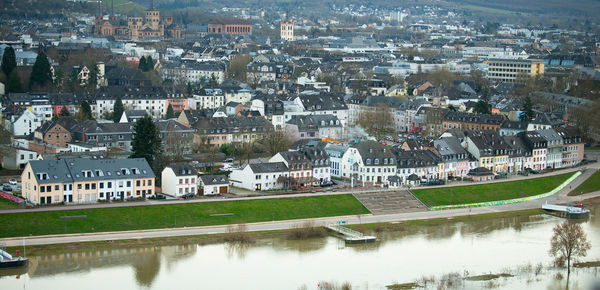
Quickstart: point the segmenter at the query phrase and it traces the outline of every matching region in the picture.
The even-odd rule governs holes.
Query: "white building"
[[[349,180],[355,183],[372,184],[389,184],[389,178],[396,175],[396,163],[395,156],[390,149],[374,141],[363,141],[349,148],[342,157],[341,166],[342,178]]]
[[[11,116],[10,122],[6,122],[6,129],[10,132],[15,136],[21,136],[28,135],[34,132],[37,128],[41,126],[42,122],[42,118],[36,115],[29,109],[25,109],[19,115],[15,115]]]
[[[287,166],[282,162],[268,162],[270,163],[251,164],[247,165],[242,169],[234,169],[230,175],[230,185],[237,187],[244,188],[249,190],[260,191],[276,189],[280,189],[284,187],[284,183],[280,182],[280,177],[288,178],[289,171]]]
[[[201,175],[199,179],[199,183],[200,191],[203,195],[212,195],[225,194],[229,192],[229,178],[225,175]]]
[[[221,89],[206,88],[201,90],[198,94],[193,94],[193,98],[188,98],[188,108],[193,109],[215,109],[222,108],[225,104],[225,97]]]
[[[161,174],[162,181],[161,188],[163,194],[175,197],[181,197],[185,195],[196,195],[198,192],[198,178],[195,169],[186,162],[171,164],[164,168]]]
[[[285,22],[281,22],[280,25],[280,38],[283,40],[289,41],[293,41],[294,39],[294,22],[292,19],[291,21]]]

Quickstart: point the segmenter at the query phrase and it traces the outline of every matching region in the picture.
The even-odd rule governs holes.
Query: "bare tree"
[[[551,239],[551,248],[549,252],[555,259],[555,264],[563,266],[566,260],[567,264],[568,277],[570,274],[571,261],[576,259],[579,257],[585,257],[588,251],[591,247],[591,243],[587,240],[587,236],[580,224],[572,222],[566,221],[555,226],[553,230],[554,233]]]
[[[272,156],[279,152],[283,151],[287,151],[287,150],[293,141],[291,137],[283,130],[274,130],[264,134],[264,135],[260,142],[264,149]]]
[[[392,115],[389,107],[386,104],[380,103],[375,106],[374,110],[365,111],[360,114],[358,122],[361,127],[363,127],[368,134],[374,137],[379,141],[380,141],[387,135],[393,134],[395,132],[394,127],[394,123]]]

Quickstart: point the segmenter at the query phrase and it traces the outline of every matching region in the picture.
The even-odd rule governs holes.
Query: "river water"
[[[327,282],[339,285],[349,283],[353,289],[385,289],[387,284],[412,282],[419,280],[428,281],[428,289],[438,289],[444,275],[452,273],[461,277],[485,274],[512,273],[514,277],[496,279],[492,282],[458,279],[450,281],[455,289],[479,289],[493,287],[497,289],[565,289],[566,279],[557,278],[557,274],[566,276],[566,271],[551,267],[552,258],[548,254],[552,227],[564,220],[550,215],[538,215],[527,217],[510,217],[484,221],[450,222],[424,226],[410,226],[402,230],[373,233],[382,240],[376,243],[350,246],[334,236],[298,241],[289,239],[283,235],[259,240],[252,244],[218,244],[200,245],[196,244],[73,252],[29,257],[32,263],[27,273],[19,275],[6,273],[0,279],[0,289],[247,289],[316,289]],[[600,260],[600,208],[594,208],[590,219],[582,224],[593,246],[585,260]],[[591,285],[600,278],[597,268],[575,269],[570,278],[569,289],[590,289]],[[535,270],[539,263],[543,266],[539,272]]]

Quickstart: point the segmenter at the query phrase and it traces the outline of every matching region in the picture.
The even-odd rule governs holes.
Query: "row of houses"
[[[293,187],[287,182],[291,177],[299,187],[317,186],[334,177],[350,180],[354,184],[378,185],[395,187],[418,184],[423,181],[442,180],[471,178],[476,181],[492,180],[496,174],[514,174],[528,170],[558,169],[578,165],[583,159],[584,144],[580,135],[572,127],[521,132],[513,136],[502,136],[495,130],[479,130],[463,131],[455,129],[448,131],[427,146],[411,146],[408,141],[400,148],[384,146],[375,141],[363,141],[350,146],[339,145],[310,140],[300,150],[292,149],[288,152],[281,152],[271,158],[268,163],[250,165],[232,172],[230,181],[233,185],[253,190],[267,190]],[[316,163],[321,159],[305,152],[316,149],[324,153],[322,161],[329,166],[323,175],[318,175]]]

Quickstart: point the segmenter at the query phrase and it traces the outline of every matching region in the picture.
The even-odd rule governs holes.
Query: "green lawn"
[[[6,214],[1,215],[2,220],[12,221],[7,223],[0,223],[0,237],[7,237],[72,233],[115,231],[166,228],[190,226],[201,226],[270,221],[331,216],[367,214],[368,210],[351,195],[338,195],[334,196],[326,196],[264,200],[180,204],[153,206],[96,209]],[[88,215],[86,219],[61,220],[60,216],[77,216]],[[210,217],[211,214],[227,214],[232,212],[235,216]]]
[[[584,150],[587,151],[600,151],[600,147],[585,147]]]
[[[512,199],[517,198],[536,195],[548,192],[555,188],[567,179],[574,174],[571,173],[554,176],[509,182],[496,183],[479,185],[428,189],[413,190],[414,195],[424,203],[429,206],[450,205],[474,203]]]
[[[6,199],[2,198],[0,198],[0,209],[9,209],[20,208],[20,205],[16,203],[14,203]]]
[[[579,195],[583,193],[586,193],[600,190],[600,171],[596,171],[596,172],[575,189],[568,194],[571,195]]]

